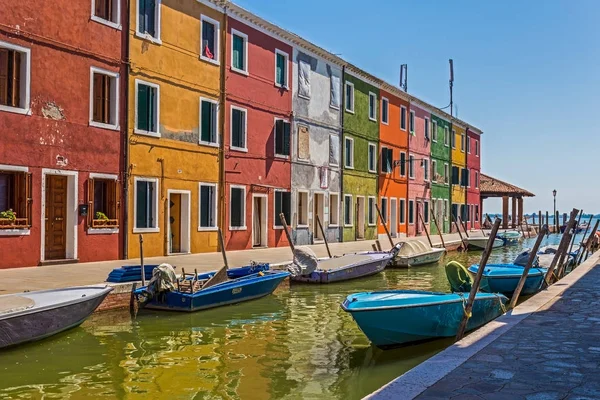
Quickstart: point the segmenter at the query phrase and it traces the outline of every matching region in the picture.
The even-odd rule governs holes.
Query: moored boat
[[[464,315],[464,307],[469,293],[443,293],[403,290],[391,290],[387,291],[358,293],[349,295],[341,305],[344,311],[350,313],[362,331],[374,345],[383,348],[439,338],[455,336]],[[500,294],[478,293],[473,304],[472,315],[467,324],[466,331],[475,329],[500,316],[504,311],[504,305],[508,299]]]
[[[513,264],[487,264],[484,269],[480,286],[480,290],[484,292],[493,293],[512,294],[515,290],[522,275],[525,267]],[[523,288],[521,292],[522,295],[530,295],[539,291],[547,269],[537,267],[533,267],[529,271]],[[480,265],[475,264],[470,266],[468,270],[471,274],[476,275]]]
[[[43,339],[79,325],[99,306],[108,294],[112,291],[112,287],[90,287],[78,287],[11,294],[0,296],[0,349],[6,347]]]
[[[400,248],[390,265],[400,267],[414,267],[438,262],[446,251],[444,248],[432,248],[427,244],[419,240],[410,240],[402,243]]]
[[[492,238],[488,237],[470,237],[466,239],[469,249],[478,250],[482,250],[486,248],[487,244]],[[493,242],[492,248],[498,248],[504,246],[504,240],[497,238],[493,238]]]
[[[504,246],[517,245],[522,237],[521,233],[517,231],[503,231],[505,232],[501,232],[497,233],[496,237],[500,239],[504,242]]]

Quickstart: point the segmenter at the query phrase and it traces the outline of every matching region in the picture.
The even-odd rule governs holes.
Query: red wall
[[[474,205],[479,205],[479,221],[470,221],[468,225],[469,228],[478,229],[480,226],[481,214],[480,191],[478,187],[476,187],[475,180],[475,173],[476,171],[480,178],[481,150],[481,136],[473,131],[468,130],[467,134],[470,139],[470,153],[467,152],[466,158],[467,162],[467,167],[470,171],[470,187],[467,188],[467,204]],[[479,154],[476,156],[475,149],[475,142],[479,141]]]
[[[90,172],[113,174],[119,174],[122,167],[122,132],[126,119],[124,105],[126,76],[120,62],[123,45],[123,34],[127,32],[127,19],[125,3],[121,7],[122,31],[90,20],[91,6],[89,1],[75,2],[64,0],[41,2],[34,0],[3,0],[0,28],[0,41],[29,48],[31,52],[31,76],[30,97],[31,116],[0,111],[0,125],[2,133],[2,145],[0,149],[0,164],[27,166],[32,174],[33,204],[32,227],[29,236],[0,236],[0,247],[15,249],[10,252],[5,252],[0,260],[0,268],[22,267],[38,265],[40,258],[42,168],[78,171],[78,204],[87,204],[87,177]],[[120,131],[102,129],[89,127],[90,91],[90,66],[120,73]],[[104,235],[86,235],[87,225],[83,217],[78,217],[79,223],[77,247],[80,262],[115,259],[120,255],[120,234]],[[52,118],[44,116],[43,110],[61,108],[62,117]]]
[[[268,247],[288,245],[284,232],[280,229],[274,230],[274,188],[290,189],[291,181],[291,160],[274,157],[274,126],[276,117],[286,119],[291,122],[292,112],[292,47],[234,19],[229,18],[227,35],[226,76],[225,138],[226,226],[229,226],[229,202],[230,184],[246,185],[246,231],[234,231],[226,230],[226,247],[231,250],[252,248],[252,194],[268,194]],[[230,150],[230,116],[231,104],[247,109],[247,153]],[[248,76],[231,71],[231,28],[248,35]],[[275,48],[288,53],[288,90],[275,86]]]

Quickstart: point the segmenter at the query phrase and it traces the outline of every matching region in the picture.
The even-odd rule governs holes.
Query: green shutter
[[[276,83],[282,86],[286,86],[286,78],[285,74],[286,68],[285,58],[282,54],[277,54],[276,57],[277,57],[276,76]]]
[[[244,59],[245,58],[244,53],[244,39],[236,35],[233,35],[233,65],[234,68],[242,70],[245,70]]]
[[[137,102],[137,127],[139,130],[148,131],[150,130],[149,117],[149,104],[150,100],[149,95],[149,87],[143,84],[139,84],[137,94],[138,98]]]
[[[136,228],[145,228],[149,227],[149,222],[147,218],[148,212],[148,188],[149,182],[143,181],[138,181],[136,184]]]
[[[241,148],[245,148],[244,137],[244,127],[243,112],[239,110],[234,109],[232,112],[232,146]]]
[[[284,122],[283,125],[283,153],[281,154],[288,156],[290,155],[290,123],[288,122]]]
[[[230,223],[232,227],[240,227],[244,225],[242,218],[244,211],[242,208],[243,206],[243,198],[242,200],[243,189],[233,188],[231,191],[231,204]]]
[[[213,133],[212,135],[213,129],[213,115],[212,108],[213,104],[207,101],[202,101],[201,108],[201,141],[206,142],[212,143]]]

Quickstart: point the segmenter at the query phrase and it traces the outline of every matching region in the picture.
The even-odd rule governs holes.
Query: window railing
[[[92,228],[117,228],[119,227],[119,223],[118,219],[93,219],[92,222]]]
[[[0,229],[26,229],[30,228],[30,226],[27,218],[0,218]]]

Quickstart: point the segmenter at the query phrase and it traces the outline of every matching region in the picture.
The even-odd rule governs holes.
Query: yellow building
[[[466,177],[466,127],[459,125],[455,119],[452,124],[451,140],[452,180],[452,213],[455,217],[460,215],[464,219],[464,206],[466,202],[466,187],[464,184]]]
[[[157,256],[181,253],[197,253],[217,250],[217,229],[219,218],[219,195],[223,192],[219,186],[221,172],[219,154],[221,115],[219,111],[221,76],[224,57],[223,38],[224,18],[222,14],[198,1],[180,2],[162,2],[158,0],[131,1],[129,58],[130,62],[127,147],[128,179],[128,258],[139,257],[139,234],[143,234],[145,256]]]

